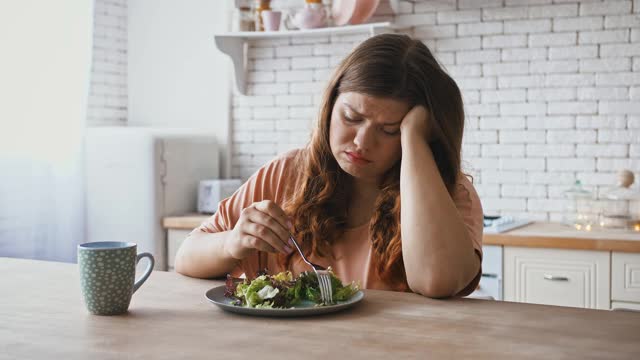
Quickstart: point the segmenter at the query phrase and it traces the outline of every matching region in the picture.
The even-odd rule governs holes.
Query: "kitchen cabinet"
[[[603,309],[623,308],[628,309],[638,309],[640,305],[640,233],[632,231],[613,230],[579,231],[571,227],[556,223],[537,222],[521,228],[498,234],[484,234],[483,239],[483,246],[503,246],[503,259],[504,299],[508,301],[526,302]]]
[[[612,281],[611,285],[612,291],[612,302],[627,302],[636,303],[639,308],[640,306],[640,253],[632,253],[612,252]]]
[[[610,253],[605,251],[594,251],[513,247],[507,246],[504,250],[504,299],[509,301],[599,309],[610,309]]]

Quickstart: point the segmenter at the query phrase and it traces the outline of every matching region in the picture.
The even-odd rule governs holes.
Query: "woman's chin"
[[[375,176],[372,176],[363,166],[357,165],[347,161],[338,161],[340,168],[345,172],[355,178],[359,179],[363,179],[375,178]]]
[[[348,162],[343,160],[339,160],[338,163],[339,167],[346,173],[352,176],[357,177],[361,176],[361,175],[357,168],[355,168],[352,164]]]

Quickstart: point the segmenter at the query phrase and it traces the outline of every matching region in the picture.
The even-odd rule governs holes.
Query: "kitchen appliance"
[[[214,135],[182,129],[165,129],[134,127],[93,127],[87,129],[86,143],[87,235],[86,241],[116,241],[137,243],[139,251],[152,253],[156,260],[156,269],[165,270],[167,254],[166,233],[162,226],[163,217],[196,212],[198,181],[204,178],[215,178],[219,176],[219,157]]]
[[[224,199],[232,195],[242,184],[241,179],[215,179],[211,180],[203,180],[199,182],[198,191],[198,204],[197,209],[199,213],[214,213],[217,209],[219,202]]]

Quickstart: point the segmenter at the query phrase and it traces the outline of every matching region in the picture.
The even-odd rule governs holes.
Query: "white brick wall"
[[[128,105],[127,90],[127,0],[96,0],[94,4],[94,15],[93,58],[91,80],[87,114],[87,126],[114,125],[124,125],[127,120],[127,109]]]
[[[539,220],[559,219],[564,206],[562,192],[578,179],[600,192],[615,181],[615,172],[628,166],[640,179],[640,5],[639,1],[595,0],[439,0],[435,1],[401,2],[402,16],[396,18],[416,25],[405,32],[425,42],[462,89],[467,118],[463,148],[464,166],[473,175],[486,212],[527,216]],[[311,38],[284,38],[272,41],[256,41],[250,48],[249,96],[233,96],[233,175],[247,177],[266,160],[277,153],[306,143],[326,79],[339,61],[367,35],[367,34]]]

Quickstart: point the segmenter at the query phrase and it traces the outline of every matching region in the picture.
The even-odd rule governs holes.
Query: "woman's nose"
[[[373,147],[375,142],[374,133],[373,129],[369,126],[361,126],[357,131],[353,141],[356,146],[362,150],[368,150]]]

